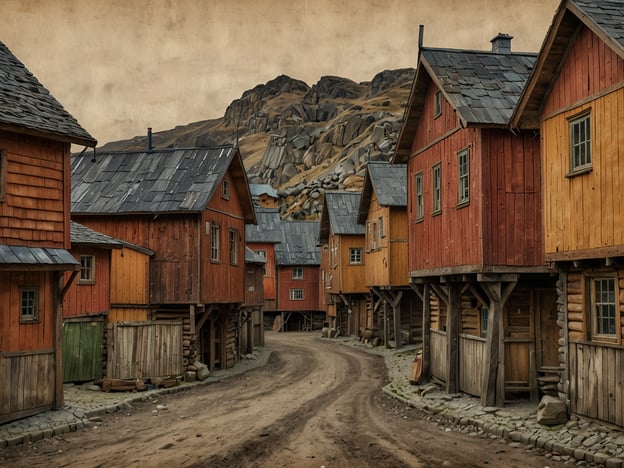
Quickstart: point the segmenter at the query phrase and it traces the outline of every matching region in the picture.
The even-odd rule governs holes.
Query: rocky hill
[[[153,134],[152,142],[154,147],[187,147],[239,143],[251,183],[267,183],[278,189],[281,198],[282,214],[285,219],[316,219],[321,212],[323,191],[338,189],[357,190],[361,188],[367,162],[373,160],[388,160],[392,154],[400,129],[415,69],[400,69],[380,72],[369,82],[357,83],[345,78],[330,76],[323,77],[311,87],[302,81],[283,75],[247,91],[229,105],[222,118],[197,122]],[[108,143],[101,150],[133,150],[146,148],[146,136],[138,136],[133,139]]]

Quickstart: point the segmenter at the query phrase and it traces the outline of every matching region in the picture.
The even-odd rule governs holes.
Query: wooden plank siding
[[[320,310],[318,290],[320,270],[317,265],[295,267],[303,269],[303,279],[293,279],[292,274],[293,266],[281,267],[277,269],[278,285],[278,293],[277,308],[281,311],[316,311]],[[303,300],[290,300],[290,290],[294,288],[303,290],[304,295]]]
[[[365,273],[364,264],[350,265],[350,248],[360,248],[364,254],[365,246],[365,240],[364,236],[356,235],[335,235],[331,232],[329,240],[330,257],[332,257],[331,252],[333,248],[333,258],[330,258],[331,264],[329,268],[329,273],[332,277],[331,286],[326,292],[333,293],[367,293],[368,289],[365,283]]]
[[[244,301],[245,307],[256,306],[260,306],[264,305],[263,283],[264,279],[264,270],[263,265],[255,264],[246,264],[245,285],[245,299]]]
[[[0,204],[0,244],[61,248],[70,249],[69,212],[69,144],[4,131],[0,131],[0,150],[6,151],[6,200]]]
[[[73,248],[71,251],[72,255],[80,262],[80,255],[94,255],[95,281],[91,284],[80,284],[79,275],[75,278],[64,297],[63,317],[70,317],[106,313],[110,310],[110,305],[111,283],[110,279],[111,268],[110,249],[90,248]],[[69,279],[72,273],[65,273],[65,284]]]
[[[129,248],[113,249],[111,252],[111,285],[110,299],[111,305],[119,307],[119,305],[130,305],[145,306],[149,305],[150,267],[150,256],[145,253]]]
[[[275,263],[276,265],[274,244],[248,242],[246,246],[255,252],[261,251],[264,252],[265,259],[263,285],[264,290],[265,308],[267,310],[265,305],[274,304],[272,310],[274,309],[276,297],[276,280]]]

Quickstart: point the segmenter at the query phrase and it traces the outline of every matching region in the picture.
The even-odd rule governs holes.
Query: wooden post
[[[388,306],[387,301],[383,300],[383,308],[384,326],[383,324],[384,330],[383,328],[384,336],[384,345],[386,349],[390,348],[389,342],[388,311]]]
[[[396,296],[392,299],[393,317],[394,323],[395,345],[395,349],[399,349],[402,345],[401,340],[401,316],[400,303],[402,296],[403,292],[399,291]],[[392,291],[389,291],[389,295],[392,296]]]
[[[423,287],[423,292],[422,296],[423,308],[422,344],[423,356],[423,366],[422,373],[428,380],[430,376],[430,349],[431,337],[430,333],[431,327],[431,314],[430,291],[430,285],[426,282]]]
[[[448,296],[449,300],[447,314],[447,376],[446,389],[447,393],[457,393],[459,389],[459,334],[460,302],[460,285],[454,282],[450,282],[448,288]]]
[[[210,351],[209,368],[211,372],[215,369],[215,356],[216,348],[215,341],[216,337],[215,328],[215,320],[216,318],[214,314],[213,314],[210,320],[209,325],[210,326],[209,333],[209,341],[210,339],[209,347]]]
[[[56,271],[52,273],[53,277],[54,291],[54,300],[53,311],[55,359],[55,387],[54,409],[58,409],[63,406],[64,402],[63,371],[62,351],[63,311],[63,307],[62,292],[64,288],[64,273]]]

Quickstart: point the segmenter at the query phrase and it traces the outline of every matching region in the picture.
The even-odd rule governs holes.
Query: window
[[[305,279],[304,278],[303,269],[302,267],[293,267],[292,272],[292,279],[301,280]]]
[[[616,290],[616,282],[615,278],[593,278],[590,280],[591,288],[590,296],[593,327],[593,338],[606,339],[610,341],[614,341],[618,339],[619,317],[617,313]]]
[[[39,319],[39,288],[21,288],[20,323],[28,322],[37,322]]]
[[[289,290],[290,296],[290,300],[304,300],[304,290],[300,288],[293,288]]]
[[[362,249],[360,248],[351,248],[349,249],[350,257],[350,264],[361,264],[362,262]]]
[[[92,255],[80,255],[80,265],[79,284],[84,285],[95,284],[95,257]]]
[[[436,118],[441,115],[442,111],[442,94],[439,90],[435,92],[434,97],[434,118]]]
[[[590,113],[585,113],[569,120],[570,144],[570,172],[576,172],[591,168],[592,164],[591,157],[591,146]]]
[[[373,251],[377,249],[378,232],[377,227],[377,223],[372,223],[372,232],[373,236],[372,240],[372,244],[371,248]]]
[[[255,250],[255,253],[260,256],[266,259],[266,250]]]
[[[212,262],[220,262],[220,225],[216,224],[217,223],[212,223],[210,227],[211,238],[210,239],[210,258]]]
[[[433,177],[433,214],[437,214],[441,212],[441,163],[438,163],[432,167]]]
[[[464,149],[458,153],[458,204],[461,205],[466,204],[470,201],[469,170],[469,149]]]
[[[383,217],[379,217],[378,222],[379,234],[379,238],[384,238],[385,236],[384,222],[384,218]]]
[[[226,179],[224,179],[222,183],[222,193],[221,195],[223,199],[229,200],[230,198],[230,182]]]
[[[424,217],[424,209],[423,186],[423,176],[422,172],[415,175],[415,185],[416,207],[416,220],[422,220]]]
[[[6,193],[6,185],[7,163],[7,157],[5,151],[0,151],[0,202],[5,201]]]
[[[238,246],[238,231],[234,229],[229,229],[229,244],[230,260],[230,264],[235,265],[239,262],[237,260]]]

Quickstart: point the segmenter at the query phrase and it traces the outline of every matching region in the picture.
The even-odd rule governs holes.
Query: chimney
[[[507,34],[502,33],[498,33],[498,35],[491,39],[492,47],[492,52],[500,54],[511,54],[511,41],[513,37]]]
[[[152,129],[153,128],[149,127],[147,129],[147,146],[146,148],[148,153],[152,151]]]

